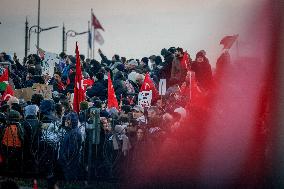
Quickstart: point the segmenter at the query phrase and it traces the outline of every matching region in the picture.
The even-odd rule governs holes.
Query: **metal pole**
[[[93,37],[93,60],[95,57],[95,27],[94,29],[93,32],[94,30]]]
[[[37,28],[37,48],[39,48],[39,41],[40,27],[40,0],[38,0],[38,13]],[[39,53],[37,49],[37,51],[37,56]]]
[[[64,48],[65,46],[64,52],[68,51],[67,50],[67,42],[68,32],[66,32],[65,35],[65,43]]]
[[[65,34],[66,36],[65,31],[65,26],[63,22],[63,26],[62,37],[62,52],[66,52],[65,45]]]
[[[90,58],[90,49],[89,42],[90,38],[89,40],[90,35],[89,37],[90,33],[90,21],[88,21],[88,37],[87,46],[88,44],[87,53],[87,57]]]
[[[31,33],[31,28],[29,28],[28,37],[28,50],[30,53],[30,45],[31,35],[30,31]]]
[[[28,21],[26,16],[25,29],[25,58],[27,58],[28,44],[28,31],[29,27],[28,26]]]

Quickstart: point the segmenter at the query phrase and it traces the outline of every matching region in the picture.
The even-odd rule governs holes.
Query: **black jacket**
[[[97,81],[96,81],[92,87],[93,88],[88,89],[86,93],[89,98],[91,98],[95,96],[96,97],[101,98],[99,99],[103,101],[106,100],[107,96],[107,82],[104,80],[99,80]]]

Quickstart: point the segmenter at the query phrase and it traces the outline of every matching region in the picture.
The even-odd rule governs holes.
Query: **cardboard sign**
[[[52,99],[52,95],[53,87],[52,85],[41,84],[35,83],[37,84],[34,84],[32,88],[33,90],[33,94],[41,94],[44,98],[45,99]]]
[[[33,89],[30,87],[29,88],[25,88],[19,89],[14,90],[14,96],[18,98],[19,99],[24,99],[26,101],[30,101],[32,96],[34,93]]]
[[[159,95],[165,95],[166,93],[166,79],[160,79],[159,84]]]
[[[149,107],[151,106],[152,96],[152,90],[148,91],[145,91],[139,92],[138,97],[138,105],[142,106],[143,107]]]

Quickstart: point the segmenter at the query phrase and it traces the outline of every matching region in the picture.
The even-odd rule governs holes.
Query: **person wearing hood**
[[[64,176],[67,181],[80,179],[82,175],[81,172],[82,171],[80,165],[80,159],[82,140],[82,135],[80,130],[78,126],[78,117],[76,113],[74,112],[70,112],[66,117],[65,124],[66,132],[64,136],[63,141],[60,148],[59,157],[59,161],[63,171],[64,175]]]
[[[114,77],[113,84],[113,85],[117,99],[120,100],[121,100],[121,96],[125,97],[127,94],[127,89],[125,83],[125,79],[122,73],[122,71],[121,73],[120,71],[116,73]]]
[[[100,72],[96,74],[96,78],[97,80],[90,89],[87,89],[86,95],[90,98],[94,97],[98,97],[99,99],[103,101],[106,100],[107,96],[107,83],[104,79],[104,73]]]
[[[195,73],[195,78],[198,84],[199,88],[201,88],[202,91],[208,91],[212,86],[213,79],[211,66],[203,51],[201,51],[196,54],[196,60],[192,63],[191,68]]]
[[[160,70],[160,79],[165,79],[170,80],[171,76],[172,64],[174,57],[174,55],[169,51],[165,49],[163,49],[161,50],[161,54],[164,58],[164,61],[161,66],[162,66]]]

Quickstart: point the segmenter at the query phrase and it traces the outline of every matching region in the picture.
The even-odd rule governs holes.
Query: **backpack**
[[[21,148],[23,144],[23,140],[21,136],[20,135],[21,130],[20,126],[15,124],[11,124],[4,128],[3,135],[1,142],[4,145],[8,147],[19,148]]]

